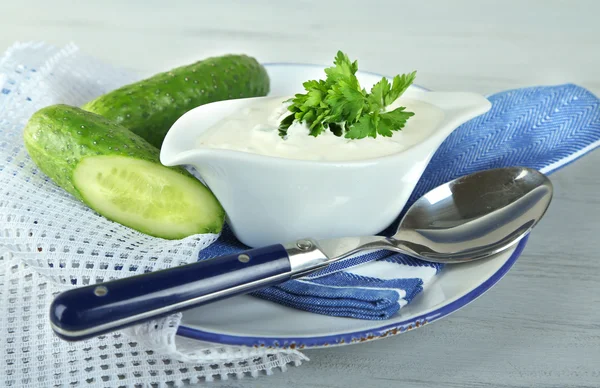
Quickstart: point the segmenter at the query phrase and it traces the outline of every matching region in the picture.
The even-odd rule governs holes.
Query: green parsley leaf
[[[278,130],[279,130],[279,134],[281,137],[285,137],[287,135],[287,131],[295,119],[295,115],[293,114],[289,114],[291,115],[286,116],[280,123]]]
[[[327,81],[334,83],[342,79],[351,79],[354,75],[358,69],[357,61],[351,62],[346,54],[340,51],[339,50],[334,61],[334,67],[326,68],[325,72],[327,76]]]
[[[403,94],[414,81],[416,77],[416,71],[409,74],[397,75],[393,78],[393,84],[390,92],[385,98],[385,104],[386,106],[391,104],[399,97]]]
[[[306,94],[297,94],[291,99],[285,102],[290,102],[288,109],[292,113],[281,120],[279,127],[280,136],[285,137],[289,128],[295,121],[307,124],[310,130],[309,134],[315,137],[330,129],[336,136],[344,136],[349,139],[360,139],[368,136],[376,138],[378,134],[384,136],[391,136],[393,132],[402,129],[408,120],[414,113],[404,111],[406,107],[401,107],[386,113],[386,108],[402,95],[415,79],[416,72],[395,76],[391,84],[387,78],[383,78],[372,87],[370,93],[361,87],[356,75],[358,68],[357,61],[351,62],[345,53],[338,51],[334,61],[334,66],[325,69],[326,80],[310,80],[303,83]]]
[[[327,86],[325,82],[321,80],[322,81],[309,81],[304,83],[303,85],[308,92],[306,100],[304,100],[305,105],[314,106],[318,105],[322,101],[323,101],[328,91]]]
[[[390,137],[393,131],[401,130],[405,125],[407,121],[410,117],[414,116],[414,112],[406,112],[404,107],[400,107],[392,111],[380,114],[379,117],[380,119],[378,127],[378,132],[380,135]]]
[[[390,92],[391,87],[387,78],[382,78],[379,82],[374,85],[371,90],[371,94],[369,96],[369,100],[374,106],[375,104],[375,109],[381,109],[388,105],[385,101]]]
[[[331,108],[331,115],[327,118],[329,122],[338,122],[345,121],[353,123],[362,112],[366,101],[364,94],[359,90],[350,86],[347,82],[341,81],[332,86],[325,101]]]
[[[342,136],[344,130],[343,126],[336,123],[330,123],[329,125],[329,129],[337,136],[339,137]]]
[[[367,136],[376,137],[376,133],[377,131],[374,123],[370,115],[365,115],[360,118],[358,122],[354,123],[347,131],[344,138],[353,139],[361,139],[367,137]]]

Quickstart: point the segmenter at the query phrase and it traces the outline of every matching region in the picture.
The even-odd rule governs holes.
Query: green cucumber
[[[71,106],[59,104],[43,108],[32,115],[24,130],[24,142],[28,153],[39,169],[61,187],[100,214],[111,220],[152,236],[168,239],[179,239],[195,234],[220,232],[224,221],[224,210],[209,189],[185,170],[178,167],[166,167],[160,163],[158,149],[122,126],[102,116]]]
[[[269,93],[270,83],[266,69],[253,58],[245,55],[227,55],[218,57],[213,57],[166,72],[155,75],[147,79],[116,89],[85,104],[82,108],[114,120],[145,139],[159,149],[166,134],[175,121],[185,113],[198,106],[212,102],[230,99],[265,96]]]

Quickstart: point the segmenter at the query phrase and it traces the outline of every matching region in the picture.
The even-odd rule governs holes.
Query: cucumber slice
[[[76,167],[73,174],[73,184],[88,205],[107,218],[147,234],[169,239],[180,239],[195,233],[211,233],[221,229],[222,210],[210,192],[198,186],[198,182],[191,178],[148,161],[121,156],[94,156],[83,159]]]

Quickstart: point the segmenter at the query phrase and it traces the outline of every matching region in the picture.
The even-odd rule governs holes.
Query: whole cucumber
[[[265,96],[269,93],[270,84],[268,75],[264,67],[253,58],[245,55],[227,55],[218,57],[213,57],[166,72],[155,75],[149,78],[120,88],[99,97],[85,104],[82,108],[114,120],[145,139],[154,146],[160,148],[166,134],[175,121],[185,113],[198,106],[212,102],[230,99]]]
[[[224,211],[212,192],[184,169],[165,167],[159,162],[159,150],[142,138],[109,119],[76,107],[59,104],[43,108],[32,115],[24,130],[24,143],[29,154],[40,170],[52,179],[55,183],[105,217],[146,234],[167,239],[177,239],[200,233],[219,233],[224,221]]]

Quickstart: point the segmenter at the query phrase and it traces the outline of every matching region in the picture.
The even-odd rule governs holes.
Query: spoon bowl
[[[545,175],[533,169],[522,167],[510,167],[482,171],[467,175],[437,187],[418,199],[409,209],[401,221],[394,236],[390,238],[374,236],[355,238],[328,240],[319,242],[321,248],[333,261],[367,249],[385,249],[408,254],[427,261],[442,263],[458,263],[481,259],[494,255],[511,247],[526,235],[542,218],[550,204],[553,193],[552,183]]]
[[[456,179],[429,192],[414,203],[401,221],[394,238],[419,257],[428,261],[461,262],[475,260],[496,254],[514,245],[530,231],[544,215],[551,202],[553,191],[553,186],[547,177],[536,170],[518,167],[487,170]]]

